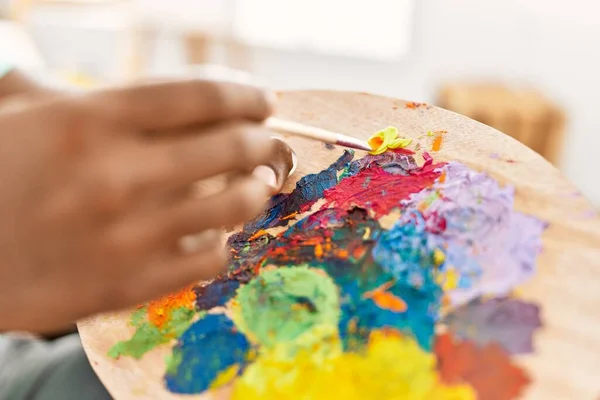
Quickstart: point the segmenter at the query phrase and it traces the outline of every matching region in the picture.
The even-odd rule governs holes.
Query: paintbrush
[[[322,129],[283,119],[271,117],[265,121],[266,126],[271,129],[278,132],[315,140],[334,145],[355,149],[367,151],[371,151],[372,149],[367,142],[363,141],[347,135]]]

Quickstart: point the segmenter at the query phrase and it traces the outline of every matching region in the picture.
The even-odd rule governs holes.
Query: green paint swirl
[[[234,318],[237,326],[253,340],[267,347],[274,347],[281,344],[309,345],[326,336],[337,335],[337,326],[340,314],[338,290],[332,279],[322,271],[302,266],[297,267],[286,267],[263,272],[249,283],[238,290],[237,297],[238,308],[235,313]]]

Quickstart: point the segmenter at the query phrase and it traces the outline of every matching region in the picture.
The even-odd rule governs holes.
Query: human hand
[[[274,146],[270,133],[259,123],[272,112],[269,97],[261,89],[233,83],[193,80],[161,82],[80,94],[71,94],[0,112],[0,179],[3,183],[0,199],[0,304],[3,309],[0,330],[49,331],[60,328],[83,316],[132,305],[178,289],[197,280],[211,278],[225,266],[227,259],[218,228],[234,225],[252,217],[259,212],[273,190],[248,172],[262,165],[271,165]],[[192,184],[222,174],[239,175],[220,192],[199,198],[180,195]],[[178,245],[180,238],[202,232],[203,239],[193,253],[183,253]]]

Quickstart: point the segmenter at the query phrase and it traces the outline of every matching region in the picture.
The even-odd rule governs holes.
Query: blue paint
[[[247,361],[247,354],[250,349],[250,345],[245,336],[236,331],[233,322],[223,314],[208,315],[196,322],[182,335],[173,351],[174,365],[167,372],[165,379],[168,390],[174,393],[185,394],[199,394],[208,389],[211,384],[220,372],[236,364],[241,366],[241,370]]]
[[[249,232],[253,232],[279,226],[284,226],[288,224],[288,220],[281,220],[287,216],[307,209],[315,202],[322,197],[325,190],[335,186],[338,182],[337,172],[345,168],[353,158],[355,152],[345,150],[342,156],[328,168],[316,174],[310,174],[305,176],[298,181],[294,190],[290,194],[285,193],[279,194],[273,197],[264,213],[244,226],[244,231]]]
[[[418,288],[425,284],[426,280],[431,280],[435,268],[433,254],[437,246],[432,237],[426,230],[426,225],[422,215],[418,212],[414,212],[407,217],[403,217],[388,231],[382,232],[373,250],[373,256],[376,262],[382,266],[384,270],[396,278],[400,284],[406,284]]]
[[[431,351],[433,342],[435,323],[438,318],[438,312],[442,294],[441,289],[430,281],[425,289],[418,290],[410,286],[396,284],[390,290],[394,295],[401,298],[407,305],[407,310],[402,313],[380,308],[369,298],[363,297],[367,291],[360,287],[354,282],[348,281],[342,287],[341,307],[342,313],[339,328],[346,349],[356,351],[361,349],[366,344],[371,331],[382,328],[393,328],[413,337],[425,351]],[[388,274],[387,278],[392,279]],[[356,328],[350,329],[353,325]]]

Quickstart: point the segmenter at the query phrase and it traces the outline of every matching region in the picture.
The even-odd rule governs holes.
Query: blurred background
[[[599,23],[600,3],[586,0],[382,0],[0,0],[0,55],[23,67],[86,86],[127,80],[145,76],[178,74],[193,65],[216,64],[244,70],[254,74],[276,89],[303,89],[322,88],[364,91],[439,105],[466,115],[499,129],[540,153],[556,166],[596,204],[600,206],[600,181],[596,176],[600,161],[596,152],[600,144],[600,120],[596,111],[600,103],[596,96],[600,89]]]

